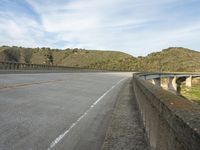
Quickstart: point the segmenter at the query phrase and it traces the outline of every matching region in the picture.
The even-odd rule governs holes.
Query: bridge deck
[[[96,150],[100,149],[104,139],[106,131],[118,93],[119,93],[122,85],[127,77],[127,73],[55,73],[53,74],[0,74],[0,149],[5,150],[27,150],[31,149],[36,150],[48,150],[52,149],[63,150]]]

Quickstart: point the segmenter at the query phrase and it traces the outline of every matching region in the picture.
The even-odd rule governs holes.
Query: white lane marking
[[[105,96],[114,88],[120,83],[124,80],[127,79],[126,77],[124,78],[119,81],[107,91],[92,104],[86,112],[83,113],[85,114],[83,114],[69,127],[65,132],[61,134],[51,143],[49,148],[47,149],[50,150],[56,146],[56,144],[58,144],[64,137],[65,136],[66,136],[73,127],[75,127],[78,122],[87,115],[90,110],[100,101],[102,100],[104,96]]]

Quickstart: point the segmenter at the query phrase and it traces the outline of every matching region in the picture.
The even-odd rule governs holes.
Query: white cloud
[[[177,7],[189,1],[186,0],[164,0],[160,1],[152,0],[90,0],[58,0],[54,1],[46,0],[26,0],[34,9],[39,16],[41,21],[34,20],[33,18],[23,17],[22,18],[12,14],[9,18],[0,18],[0,33],[4,35],[4,37],[0,37],[0,43],[8,43],[16,45],[29,46],[44,46],[64,48],[67,47],[77,47],[93,49],[101,49],[124,50],[124,51],[134,55],[144,55],[154,50],[159,50],[171,46],[191,46],[193,49],[197,47],[198,40],[197,36],[200,35],[198,20],[185,18],[185,22],[180,19],[178,19],[184,16],[181,11]],[[173,10],[177,8],[177,12]],[[191,38],[193,42],[190,41]]]
[[[48,6],[46,9],[38,3],[31,1],[29,1],[33,6],[40,14],[43,21],[43,25],[46,31],[51,32],[55,32],[59,34],[62,38],[68,41],[72,41],[68,46],[75,46],[79,47],[83,45],[87,45],[84,47],[97,48],[103,48],[101,47],[112,49],[116,49],[108,45],[115,45],[110,43],[116,40],[121,38],[119,34],[123,34],[123,29],[130,28],[136,28],[143,24],[153,19],[146,18],[141,18],[127,15],[121,15],[125,9],[129,9],[130,1],[126,0],[113,0],[109,1],[101,0],[103,1],[88,0],[82,1],[78,0],[76,1],[72,1],[66,4],[62,4],[59,8],[51,10]],[[115,16],[118,12],[119,15]],[[73,41],[79,41],[77,43]],[[76,45],[73,44],[76,43]],[[124,12],[125,13],[129,12]]]

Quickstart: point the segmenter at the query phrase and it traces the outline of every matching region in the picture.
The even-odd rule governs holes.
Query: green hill
[[[145,57],[140,57],[137,59],[138,69],[144,71],[157,71],[174,72],[172,71],[181,72],[187,71],[194,72],[199,72],[200,70],[200,52],[194,51],[189,49],[178,47],[173,47],[171,48],[165,49],[160,52],[151,53]]]
[[[76,67],[93,68],[97,69],[114,70],[129,70],[134,69],[130,67],[132,66],[126,65],[127,60],[129,60],[133,61],[135,58],[132,56],[121,52],[115,51],[108,51],[77,49],[68,49],[62,50],[46,48],[31,48],[13,47],[3,46],[1,47],[0,48],[0,61],[8,61],[24,63],[43,64],[50,64],[63,66]]]
[[[50,64],[63,66],[91,68],[109,70],[113,70],[136,71],[156,71],[171,72],[176,71],[180,72],[187,71],[196,72],[200,72],[200,52],[194,51],[189,49],[178,47],[173,47],[157,52],[152,53],[144,57],[134,57],[130,55],[121,52],[113,51],[108,51],[77,49],[67,49],[63,50],[46,48],[30,48],[14,47],[2,46],[0,49],[0,61],[6,61],[26,63],[41,64]]]

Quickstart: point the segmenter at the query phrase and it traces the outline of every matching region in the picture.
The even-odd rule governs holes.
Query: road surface
[[[124,82],[130,77],[131,73],[47,73],[43,74],[0,74],[0,150],[73,150],[97,150],[101,148],[105,137],[106,131],[117,97]]]

